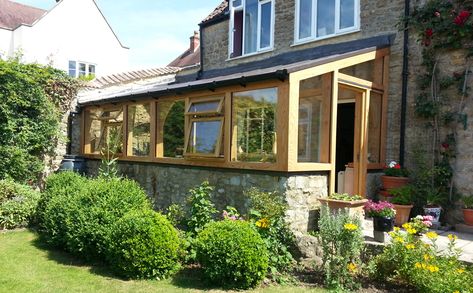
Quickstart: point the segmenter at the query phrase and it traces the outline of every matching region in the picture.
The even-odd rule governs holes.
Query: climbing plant
[[[420,184],[429,189],[428,193],[435,194],[447,200],[443,203],[453,203],[455,194],[453,180],[455,162],[458,151],[457,145],[458,131],[462,129],[466,130],[469,118],[465,112],[466,102],[470,92],[469,81],[471,77],[473,49],[473,0],[427,0],[416,6],[410,16],[406,19],[407,27],[415,33],[422,50],[422,72],[418,72],[418,93],[415,99],[415,112],[417,116],[425,121],[427,128],[431,130],[432,137],[430,158],[426,159],[431,163],[421,176],[423,180]],[[446,70],[446,61],[453,56],[458,59],[451,63],[454,67],[454,71]]]

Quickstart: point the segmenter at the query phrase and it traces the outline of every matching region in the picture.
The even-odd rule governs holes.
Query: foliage
[[[330,212],[328,208],[324,206],[321,210],[321,217],[319,223],[319,239],[323,254],[323,267],[325,274],[325,282],[328,287],[338,289],[356,289],[359,285],[357,281],[357,277],[360,271],[361,267],[360,255],[364,245],[364,240],[362,234],[360,218],[349,215],[348,211],[341,211],[337,213]]]
[[[177,204],[171,204],[166,210],[166,216],[167,218],[171,223],[174,227],[181,227],[183,224],[185,220],[185,213],[184,209],[181,205]]]
[[[107,252],[107,258],[109,263],[115,268],[119,275],[130,278],[156,278],[161,279],[166,277],[175,272],[178,267],[178,260],[180,253],[180,245],[177,231],[164,216],[151,210],[130,211],[114,224],[112,228],[111,243]]]
[[[463,196],[461,200],[462,200],[463,205],[465,209],[473,209],[473,196]]]
[[[212,201],[212,195],[214,187],[210,186],[209,181],[204,181],[201,185],[193,189],[189,190],[190,195],[188,196],[189,213],[190,214],[187,222],[187,226],[191,234],[194,235],[200,231],[208,224],[214,220],[214,216],[217,212],[217,211]]]
[[[421,292],[443,292],[470,292],[473,284],[473,272],[465,267],[458,259],[461,251],[455,247],[457,237],[454,235],[449,235],[449,242],[446,250],[439,250],[436,243],[438,236],[435,232],[430,232],[425,235],[430,239],[430,243],[424,243],[412,233],[395,228],[390,234],[393,239],[393,241],[385,247],[384,252],[373,259],[375,270],[373,270],[375,277],[381,280],[389,280],[399,282],[403,282],[411,285]]]
[[[398,188],[390,189],[389,192],[393,197],[391,200],[391,203],[399,205],[411,205],[412,203],[412,199],[413,187],[410,185],[406,185]]]
[[[336,193],[334,193],[327,198],[334,200],[349,201],[356,201],[364,199],[359,195],[350,195],[347,193],[340,194]]]
[[[263,279],[266,274],[268,267],[268,253],[264,241],[251,225],[253,224],[243,221],[236,221],[225,220],[211,223],[197,235],[197,258],[203,267],[204,275],[210,282],[233,288],[240,288],[244,289],[254,287]]]
[[[35,191],[30,186],[21,185],[9,180],[0,180],[0,228],[10,229],[28,226],[33,220],[37,205],[40,197],[39,192]]]
[[[62,71],[36,64],[21,64],[17,58],[5,61],[0,59],[0,169],[0,179],[11,178],[18,182],[26,182],[30,180],[37,180],[44,168],[43,157],[47,154],[51,154],[60,138],[59,129],[60,113],[65,111],[72,99],[76,95],[79,85],[76,81],[70,78]]]
[[[185,133],[184,135],[185,117],[184,113],[185,111],[185,105],[184,101],[176,101],[169,110],[165,119],[163,126],[163,137],[164,153],[164,157],[175,157],[179,155],[183,156],[182,155],[184,146],[184,141]]]
[[[381,201],[377,203],[370,200],[365,204],[364,208],[365,212],[368,217],[377,217],[394,218],[396,213],[396,212],[393,205],[389,202],[383,201]]]
[[[108,138],[100,152],[101,152],[101,163],[99,167],[98,173],[100,178],[106,179],[119,178],[118,165],[118,155],[121,149],[122,135],[121,131],[117,132],[118,131],[110,131]]]
[[[256,227],[258,232],[265,242],[269,255],[269,272],[271,277],[279,282],[283,281],[283,274],[288,272],[292,268],[295,261],[291,253],[291,249],[295,246],[295,240],[293,234],[285,221],[285,213],[287,209],[287,205],[282,196],[276,192],[264,192],[252,187],[245,194],[249,200],[249,205],[250,213],[248,218]]]
[[[408,170],[404,168],[402,168],[400,164],[394,161],[392,161],[387,165],[385,166],[383,171],[386,176],[399,177],[407,177],[409,174]]]
[[[432,224],[433,217],[431,216],[423,216],[419,215],[411,219],[410,222],[403,224],[402,228],[406,229],[407,233],[410,234],[416,235],[420,235],[428,231]]]

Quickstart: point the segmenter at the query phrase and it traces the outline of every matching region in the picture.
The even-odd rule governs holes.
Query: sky
[[[193,35],[193,31],[199,29],[198,24],[220,4],[222,0],[96,0],[97,4],[124,46],[130,47],[129,58],[130,69],[149,68],[165,66],[186,50],[189,46],[189,37]],[[17,2],[45,9],[49,9],[55,5],[56,0],[13,0]]]

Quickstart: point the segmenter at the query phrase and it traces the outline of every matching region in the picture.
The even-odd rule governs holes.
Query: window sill
[[[230,61],[242,59],[249,57],[251,57],[259,55],[270,52],[271,52],[275,49],[272,47],[267,49],[266,49],[252,53],[236,57],[231,58],[227,58],[226,60],[227,62]]]
[[[311,43],[324,40],[338,37],[343,36],[350,34],[357,33],[361,31],[362,30],[358,28],[353,30],[352,30],[336,34],[326,36],[317,38],[306,39],[301,41],[294,41],[294,43],[289,46],[291,47],[295,47]]]

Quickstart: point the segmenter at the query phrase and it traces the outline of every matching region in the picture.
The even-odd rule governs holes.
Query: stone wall
[[[253,186],[266,191],[277,191],[284,196],[288,204],[287,218],[293,231],[305,232],[314,228],[314,216],[319,204],[317,197],[327,197],[328,184],[327,180],[328,176],[324,173],[307,175],[294,175],[278,173],[257,172],[206,168],[185,167],[146,163],[137,163],[119,162],[119,168],[120,172],[130,178],[138,181],[152,199],[156,209],[164,209],[174,203],[184,204],[187,197],[189,189],[193,188],[207,180],[215,187],[215,201],[217,208],[221,210],[230,205],[243,212],[247,210],[247,201],[243,192]],[[87,160],[88,175],[96,175],[100,161],[96,160]]]

